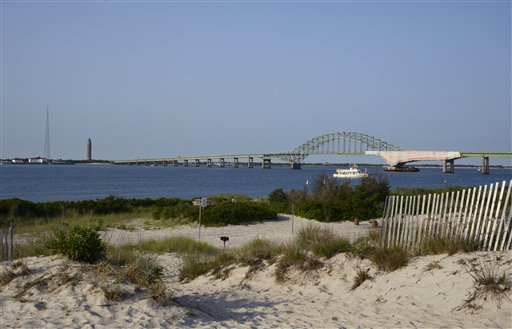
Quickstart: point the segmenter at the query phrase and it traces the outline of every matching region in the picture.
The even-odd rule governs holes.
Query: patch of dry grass
[[[472,277],[475,290],[465,302],[466,307],[478,299],[482,299],[486,300],[488,297],[495,301],[499,309],[501,303],[504,299],[509,300],[508,293],[512,289],[512,284],[506,271],[502,271],[497,263],[498,262],[488,262],[486,263],[482,263],[478,266],[466,267],[467,273]]]
[[[369,274],[370,268],[366,269],[362,269],[361,267],[358,267],[356,271],[356,275],[354,278],[354,280],[351,290],[354,290],[367,280],[371,279],[373,277]]]

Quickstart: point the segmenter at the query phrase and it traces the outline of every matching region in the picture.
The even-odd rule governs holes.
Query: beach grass
[[[177,236],[158,240],[152,239],[146,240],[142,240],[136,243],[129,243],[118,247],[125,250],[137,250],[157,254],[174,252],[184,254],[212,254],[214,255],[220,253],[219,249],[214,247],[207,243],[195,240],[187,237]]]

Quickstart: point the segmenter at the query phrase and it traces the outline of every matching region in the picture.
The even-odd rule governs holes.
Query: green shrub
[[[104,258],[106,250],[104,243],[101,240],[98,232],[91,228],[79,225],[73,227],[70,231],[66,232],[60,230],[54,233],[54,238],[47,241],[47,247],[54,252],[63,254],[72,260],[85,261],[91,263],[93,263]]]
[[[285,192],[281,188],[275,190],[270,193],[268,197],[268,201],[272,208],[273,209],[277,212],[283,212],[290,211],[288,203],[289,203],[288,198]]]
[[[243,223],[259,222],[275,220],[277,219],[277,213],[270,208],[268,204],[253,201],[249,202],[238,201],[236,202],[226,202],[216,203],[205,208],[203,212],[202,224],[206,226],[212,226],[235,225]]]
[[[375,246],[370,243],[367,240],[363,239],[355,242],[352,246],[352,253],[354,257],[365,258],[369,258],[371,254],[375,251]]]

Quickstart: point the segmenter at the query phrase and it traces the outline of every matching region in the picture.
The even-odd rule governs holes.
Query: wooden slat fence
[[[432,238],[464,239],[478,242],[480,250],[494,251],[501,250],[510,250],[512,243],[512,179],[507,184],[506,180],[500,183],[465,189],[461,191],[417,196],[388,196],[385,207],[383,221],[381,229],[383,247],[399,246],[408,250],[420,248],[422,242]]]
[[[13,242],[14,228],[13,224],[10,224],[9,227],[4,228],[0,228],[0,260],[11,260],[13,255]]]

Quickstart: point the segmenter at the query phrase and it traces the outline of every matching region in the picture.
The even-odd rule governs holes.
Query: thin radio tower
[[[49,122],[49,116],[48,105],[47,107],[46,126],[45,142],[44,149],[44,158],[49,159],[50,159],[50,141]]]

